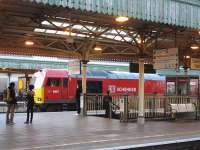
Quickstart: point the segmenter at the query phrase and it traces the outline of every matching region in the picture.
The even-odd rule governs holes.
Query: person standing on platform
[[[34,90],[34,85],[29,85],[29,91],[27,93],[27,98],[26,96],[27,100],[27,118],[25,124],[28,124],[29,122],[29,113],[31,113],[30,122],[31,124],[33,119],[34,105],[34,93],[33,88]]]
[[[110,92],[108,89],[107,93],[108,94],[104,96],[103,99],[103,106],[105,110],[105,117],[109,117],[110,115],[110,110],[111,112],[110,108],[110,104],[112,101],[112,97],[110,96]]]
[[[6,124],[14,125],[12,124],[14,124],[13,119],[14,121],[14,115],[15,109],[17,105],[17,102],[15,90],[15,83],[13,82],[12,81],[9,85],[9,86],[6,92],[6,97],[7,107],[6,120]]]
[[[80,99],[82,91],[82,88],[79,86],[78,85],[76,92],[76,103],[77,113],[79,116],[80,112]]]

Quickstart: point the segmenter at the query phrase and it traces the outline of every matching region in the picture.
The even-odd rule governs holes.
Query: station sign
[[[178,48],[169,48],[171,49],[167,49],[155,50],[153,52],[153,59],[154,69],[176,69],[178,67],[179,59],[178,52]]]
[[[200,70],[200,59],[196,58],[191,58],[191,69],[196,70]]]
[[[80,74],[80,60],[72,60],[68,62],[68,68],[69,74]]]

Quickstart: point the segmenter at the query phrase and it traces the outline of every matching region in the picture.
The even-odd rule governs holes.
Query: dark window
[[[102,93],[102,81],[87,81],[87,93]]]
[[[60,86],[60,78],[48,78],[47,85],[48,86],[52,87],[56,87]]]
[[[87,81],[87,93],[102,93],[102,81]],[[79,80],[78,79],[77,86],[82,88],[82,82],[83,81]]]
[[[68,87],[68,80],[69,79],[65,78],[63,80],[63,87],[66,87],[64,88]]]
[[[129,68],[129,70],[130,72],[139,73],[139,64],[135,63],[130,63]],[[153,65],[149,64],[144,64],[144,73],[155,73],[157,72],[153,69]]]

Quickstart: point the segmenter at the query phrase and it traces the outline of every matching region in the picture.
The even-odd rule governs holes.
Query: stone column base
[[[139,125],[144,125],[145,121],[145,118],[143,116],[139,116],[137,122]]]

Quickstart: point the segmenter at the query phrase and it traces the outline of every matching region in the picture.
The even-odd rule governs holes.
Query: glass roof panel
[[[64,23],[63,22],[62,27],[67,27],[71,25],[68,23]]]
[[[36,28],[35,27],[34,32],[45,32],[45,29]]]
[[[58,30],[51,30],[47,29],[46,32],[47,33],[55,34],[57,31]]]
[[[59,27],[62,26],[63,23],[61,22],[52,22],[53,24]]]
[[[42,32],[48,34],[52,34],[63,35],[70,36],[85,37],[89,37],[89,33],[91,35],[95,34],[92,32],[100,33],[104,31],[106,29],[104,28],[98,28],[95,26],[85,26],[78,24],[72,26],[70,23],[64,22],[52,21],[52,23],[51,25],[50,21],[42,21],[41,24],[44,25],[45,25],[44,28],[36,28],[35,27],[34,32]],[[121,30],[116,30],[110,29],[112,30],[109,30],[103,34],[101,36],[100,38],[102,39],[101,37],[105,37],[111,39],[118,41],[132,41],[132,38],[129,37],[125,31]],[[55,27],[54,31],[53,29],[45,29],[46,26],[53,26],[52,24],[53,24],[58,27],[60,27],[62,31],[58,31]],[[69,29],[69,31],[65,31],[66,29],[67,26]],[[91,38],[94,38],[94,36],[91,36]],[[123,36],[124,38],[124,39],[122,38]],[[72,30],[73,32],[70,31]]]
[[[40,24],[45,25],[50,25],[52,24],[47,21],[42,21],[42,23]]]
[[[69,33],[67,32],[61,31],[57,31],[56,34],[65,35],[69,35]]]

